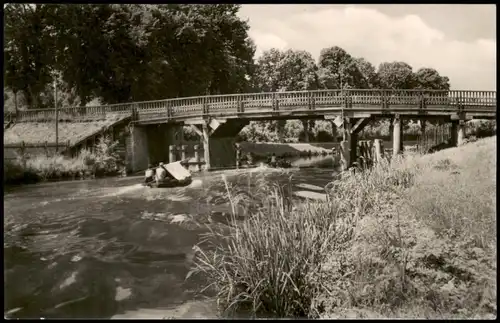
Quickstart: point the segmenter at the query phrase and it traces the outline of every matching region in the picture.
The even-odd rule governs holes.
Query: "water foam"
[[[191,182],[191,184],[187,187],[192,188],[197,188],[201,187],[203,182],[199,179],[196,179]]]
[[[144,186],[141,184],[133,184],[135,185],[131,185],[119,188],[117,191],[104,195],[102,196],[104,197],[108,197],[117,196],[133,192],[139,190],[144,189]]]

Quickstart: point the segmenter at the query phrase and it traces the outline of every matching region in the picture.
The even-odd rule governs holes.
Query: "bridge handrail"
[[[171,117],[181,117],[208,114],[212,112],[243,112],[243,105],[251,109],[268,108],[274,108],[281,105],[291,107],[316,105],[320,106],[329,105],[339,106],[343,104],[348,108],[353,105],[401,105],[420,109],[422,101],[428,106],[436,105],[465,106],[472,108],[472,106],[491,107],[496,107],[496,91],[440,90],[428,90],[414,89],[404,90],[382,89],[332,89],[322,90],[318,90],[228,94],[204,96],[197,96],[156,100],[93,106],[68,107],[58,109],[59,118],[69,117],[104,116],[109,113],[117,113],[166,112]],[[36,109],[19,111],[15,117],[20,121],[34,121],[38,119],[51,119],[55,117],[55,109]],[[14,113],[4,112],[4,118],[12,117]]]

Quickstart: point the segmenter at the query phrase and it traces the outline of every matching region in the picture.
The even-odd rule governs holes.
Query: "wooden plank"
[[[187,125],[201,125],[205,123],[205,120],[201,118],[194,118],[192,119],[188,119],[183,122]]]
[[[201,137],[199,138],[203,138],[203,134],[201,130],[199,129],[197,125],[193,124],[190,124],[191,128]]]

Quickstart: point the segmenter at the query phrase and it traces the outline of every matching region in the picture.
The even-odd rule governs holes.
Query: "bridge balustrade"
[[[346,90],[324,90],[280,92],[203,96],[152,101],[84,107],[61,108],[58,112],[60,118],[75,119],[104,116],[110,113],[137,113],[139,120],[146,120],[155,115],[161,118],[181,118],[198,117],[209,115],[287,111],[333,108],[355,109],[365,107],[379,107],[383,109],[392,106],[418,110],[423,108],[464,109],[496,111],[496,91],[465,91],[411,90],[350,89]],[[31,121],[50,120],[55,118],[55,109],[39,109],[33,110],[18,111],[16,117],[17,121]],[[9,117],[10,113],[4,113],[5,118]]]

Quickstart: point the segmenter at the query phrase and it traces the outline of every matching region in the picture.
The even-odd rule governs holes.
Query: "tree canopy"
[[[60,103],[67,105],[86,104],[96,99],[104,103],[152,100],[195,95],[277,91],[352,88],[427,89],[449,90],[449,79],[432,68],[421,68],[415,72],[409,64],[402,62],[384,62],[377,69],[364,58],[357,58],[338,46],[323,48],[317,60],[306,50],[286,50],[270,49],[254,62],[255,46],[248,34],[249,24],[237,16],[240,6],[232,4],[203,5],[199,4],[163,4],[151,5],[129,4],[32,4],[10,3],[5,5],[4,81],[7,92],[21,95],[28,108],[53,107],[52,85],[55,79],[61,92]]]
[[[247,33],[249,28],[248,24],[237,16],[239,5],[228,4],[204,5],[164,4],[156,5],[108,4],[33,4],[29,5],[16,3],[5,5],[5,38],[4,57],[6,86],[14,92],[21,92],[26,96],[29,108],[45,107],[43,103],[38,100],[57,74],[62,78],[59,82],[76,91],[82,105],[97,97],[105,103],[114,103],[196,95],[244,92],[250,89],[249,79],[254,65],[253,59],[255,48]]]

